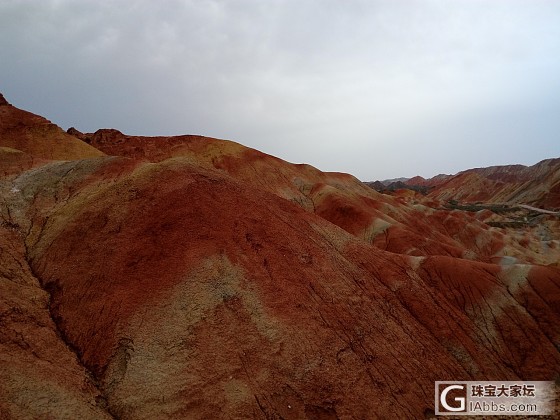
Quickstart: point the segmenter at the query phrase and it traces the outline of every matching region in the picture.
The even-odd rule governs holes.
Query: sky
[[[167,135],[196,134],[232,140],[295,163],[307,163],[325,171],[349,172],[363,181],[420,175],[426,177],[477,167],[505,164],[533,164],[545,158],[560,157],[560,1],[552,0],[97,0],[0,0],[0,92],[14,105],[43,116],[65,129],[73,126],[86,133],[110,127],[132,135]]]

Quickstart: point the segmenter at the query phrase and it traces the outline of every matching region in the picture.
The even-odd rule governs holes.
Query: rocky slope
[[[398,242],[392,241],[388,250],[415,255],[437,254],[459,256],[464,258],[490,262],[525,262],[559,266],[560,257],[559,248],[560,228],[560,158],[545,160],[530,167],[520,165],[500,166],[467,170],[455,175],[439,175],[427,180],[420,177],[414,177],[392,188],[379,188],[379,184],[365,183],[383,194],[408,204],[407,209],[414,208],[427,216],[417,215],[408,225],[402,217],[397,219],[408,227],[392,225],[389,231],[398,231]],[[432,238],[443,246],[411,247],[409,237],[415,237],[414,243],[426,244]],[[430,224],[418,237],[416,230],[429,220]],[[383,248],[383,237],[376,237],[373,242]],[[443,237],[436,235],[435,232],[442,233]],[[465,249],[462,253],[457,248]],[[454,240],[449,242],[449,236]]]
[[[24,153],[33,159],[68,160],[80,159],[104,155],[103,153],[68,134],[59,127],[44,118],[11,106],[3,96],[0,99],[0,138],[1,145],[0,156],[3,162],[5,154],[13,153],[12,150],[17,150]],[[21,155],[19,159],[25,159]]]
[[[243,146],[234,142],[197,136],[157,137],[127,136],[116,130],[99,130],[95,133],[81,133],[71,128],[70,132],[109,155],[123,156],[155,163],[174,157],[188,158],[199,166],[224,172],[252,186],[287,199],[333,223],[350,233],[384,250],[409,255],[443,255],[487,262],[501,261],[503,256],[511,257],[520,262],[547,264],[557,264],[560,259],[560,242],[556,233],[560,227],[552,217],[537,229],[530,226],[520,232],[505,232],[501,228],[491,229],[485,222],[499,222],[503,220],[491,212],[476,214],[448,210],[440,200],[425,199],[422,195],[399,192],[393,197],[373,191],[355,178],[347,174],[322,172],[308,165],[295,165],[258,151]],[[555,232],[552,236],[548,234],[549,229]],[[535,245],[528,248],[527,242]]]
[[[560,210],[560,158],[542,161],[530,167],[520,165],[500,166],[468,170],[460,173],[439,185],[429,193],[431,197],[443,200],[453,199],[464,202],[474,202],[478,201],[495,203],[528,204],[545,209]]]
[[[20,137],[0,131],[3,172],[0,181],[0,324],[0,413],[2,418],[372,418],[421,418],[432,415],[434,380],[504,379],[554,380],[560,378],[560,268],[543,257],[526,249],[541,242],[528,234],[525,246],[480,220],[481,215],[420,204],[414,195],[390,197],[373,191],[350,175],[322,172],[307,165],[294,165],[232,142],[194,136],[148,138],[127,136],[115,130],[60,135],[60,130],[51,128],[52,136]],[[29,133],[40,118],[3,104],[0,115],[22,116],[19,131]],[[519,264],[493,264],[507,251],[518,252]]]
[[[454,175],[438,175],[428,180],[418,176],[408,179],[403,183],[409,188],[428,187],[426,192],[431,199],[446,201],[453,200],[468,203],[482,202],[483,203],[526,204],[545,209],[560,210],[560,158],[543,160],[532,166],[516,165],[496,166],[466,170]],[[374,189],[379,190],[379,184],[370,183]]]

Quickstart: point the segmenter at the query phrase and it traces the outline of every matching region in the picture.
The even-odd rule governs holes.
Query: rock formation
[[[12,106],[0,106],[0,147],[15,149],[35,158],[54,160],[71,160],[102,156],[102,152],[90,146],[65,132],[59,127],[44,118]]]
[[[10,105],[8,101],[4,98],[4,97],[0,92],[0,106],[9,105]]]
[[[0,157],[12,156],[0,180],[0,418],[323,418],[422,418],[433,414],[435,380],[557,380],[560,376],[560,268],[550,260],[558,250],[558,238],[553,228],[548,257],[531,250],[543,244],[532,232],[516,239],[484,222],[490,209],[475,213],[417,202],[418,196],[389,196],[378,193],[348,174],[325,173],[308,165],[294,165],[233,142],[197,136],[133,137],[114,130],[69,134],[18,108],[0,116]],[[515,254],[517,265],[502,262],[507,252]],[[48,127],[37,136],[38,127]]]

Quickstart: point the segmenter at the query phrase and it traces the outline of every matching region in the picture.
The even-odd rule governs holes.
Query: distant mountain
[[[405,182],[409,179],[408,178],[402,177],[400,178],[398,178],[388,179],[380,181],[383,185],[387,186],[393,183],[398,182]]]
[[[408,179],[405,183],[411,186],[416,186],[435,187],[448,179],[453,176],[451,175],[444,174],[440,174],[428,179],[418,176]]]
[[[377,191],[382,191],[386,189],[386,185],[380,181],[376,181],[372,182],[364,182],[364,184]]]
[[[451,200],[468,203],[489,203],[525,204],[552,210],[560,210],[560,158],[555,158],[542,161],[532,166],[516,165],[495,166],[484,168],[476,168],[463,171],[455,175],[441,174],[429,179],[418,176],[402,181],[387,183],[386,181],[366,182],[367,185],[380,192],[389,192],[401,189],[409,189],[426,194],[432,199],[447,201]]]
[[[560,210],[560,158],[544,160],[532,166],[517,165],[497,166],[471,169],[459,173],[441,182],[429,193],[430,197],[441,200],[455,200],[463,202],[481,202],[492,203],[527,204],[553,210]]]
[[[387,181],[383,181],[365,182],[366,185],[379,192],[393,192],[399,190],[410,190],[418,192],[425,195],[429,191],[429,187],[422,185],[415,185],[415,184],[399,180],[387,183]],[[405,177],[401,179],[406,179]]]
[[[389,191],[394,191],[402,189],[407,189],[425,194],[432,188],[448,179],[452,175],[441,174],[427,180],[421,176],[417,176],[412,178],[397,178],[379,181],[367,182],[364,183],[379,192]]]

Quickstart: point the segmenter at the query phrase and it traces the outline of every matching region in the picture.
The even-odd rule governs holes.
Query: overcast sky
[[[349,172],[364,180],[456,172],[473,167],[515,163],[533,164],[542,159],[560,156],[560,1],[528,0],[369,0],[178,0],[172,1],[0,0],[0,90],[12,104],[46,117],[67,130],[71,125],[87,133],[102,128],[116,128],[128,134],[143,135],[199,134],[230,139],[293,162],[311,164],[323,170]]]

